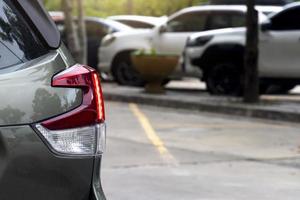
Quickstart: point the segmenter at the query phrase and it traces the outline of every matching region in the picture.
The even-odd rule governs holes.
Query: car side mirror
[[[272,26],[272,23],[270,22],[266,22],[268,23],[263,23],[261,26],[261,30],[262,32],[266,32],[270,30],[271,30]]]
[[[165,24],[163,25],[161,25],[159,29],[159,33],[161,34],[166,32],[167,30],[167,28]]]

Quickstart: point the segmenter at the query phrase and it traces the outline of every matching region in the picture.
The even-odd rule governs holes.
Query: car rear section
[[[53,23],[49,18],[38,1],[32,0],[0,0],[0,135],[0,200],[32,200],[36,199],[51,200],[80,200],[105,199],[100,182],[100,172],[101,158],[105,145],[105,115],[99,76],[93,69],[75,63],[64,46],[60,44],[60,36]]]

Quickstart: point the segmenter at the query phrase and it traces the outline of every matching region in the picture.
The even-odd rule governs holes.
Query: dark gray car
[[[38,0],[0,0],[0,200],[99,200],[105,199],[100,182],[100,171],[101,157],[105,144],[105,115],[101,88],[98,74],[91,68],[76,64],[60,41],[60,35],[54,24],[44,10]]]

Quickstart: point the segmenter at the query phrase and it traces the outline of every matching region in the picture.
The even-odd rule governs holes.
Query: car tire
[[[241,96],[242,94],[243,89],[242,85],[242,74],[241,69],[237,64],[229,62],[225,62],[221,63],[218,63],[211,66],[209,70],[206,74],[205,80],[206,82],[207,88],[210,94],[215,95]]]
[[[113,64],[112,71],[113,76],[116,82],[120,85],[133,86],[137,87],[141,87],[145,85],[145,81],[141,78],[140,74],[135,70],[133,65],[131,61],[129,53],[128,54],[120,56],[119,56]]]

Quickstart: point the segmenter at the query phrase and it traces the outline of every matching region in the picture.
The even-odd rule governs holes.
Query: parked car
[[[132,28],[128,26],[118,22],[111,20],[98,18],[96,17],[87,17],[85,18],[87,34],[88,62],[87,64],[92,67],[96,69],[97,69],[98,62],[98,50],[99,50],[102,39],[108,34],[109,34],[122,31],[128,31],[132,29]],[[59,30],[61,33],[63,37],[62,39],[67,46],[68,46],[67,41],[65,34],[64,21],[64,14],[61,12],[50,12],[50,15],[57,25]]]
[[[245,22],[246,6],[197,6],[184,9],[176,13],[169,18],[167,22],[150,30],[146,30],[123,32],[116,33],[107,35],[103,40],[99,54],[100,62],[98,66],[100,70],[108,73],[111,72],[116,81],[120,84],[138,86],[143,84],[143,80],[139,76],[132,66],[130,58],[130,53],[135,50],[144,49],[155,49],[157,53],[168,54],[181,55],[184,49],[187,39],[191,34],[207,30],[218,29],[232,27],[241,27],[245,26]],[[182,69],[179,64],[178,67],[171,78],[180,78],[183,76],[198,76],[193,72],[188,72]],[[263,8],[267,9],[269,13],[269,7],[260,7],[260,20],[267,18],[262,12]],[[276,13],[280,7],[272,7]]]
[[[120,15],[116,16],[112,16],[108,17],[108,19],[120,22],[129,26],[133,28],[139,28],[146,29],[150,29],[163,23],[167,20],[167,17],[154,17],[148,16],[130,15]]]
[[[60,35],[55,25],[38,0],[0,0],[0,96],[1,100],[0,107],[0,200],[19,200],[23,199],[30,200],[80,200],[105,199],[100,182],[100,164],[105,142],[105,120],[104,107],[99,77],[94,69],[81,65],[76,64],[64,46],[61,42]]]
[[[294,3],[287,6],[280,12],[272,16],[264,22],[260,24],[259,41],[259,75],[261,82],[261,93],[267,92],[272,87],[277,86],[277,92],[287,92],[300,82],[300,70],[299,66],[300,60],[299,54],[300,54],[299,38],[300,34],[300,25],[297,19],[300,17],[300,3]],[[209,92],[213,94],[241,94],[243,87],[242,79],[243,73],[243,62],[245,46],[246,28],[235,28],[233,29],[227,29],[204,32],[195,34],[191,36],[187,43],[187,47],[185,51],[185,59],[187,65],[196,65],[194,68],[203,72],[201,78],[206,82]]]

